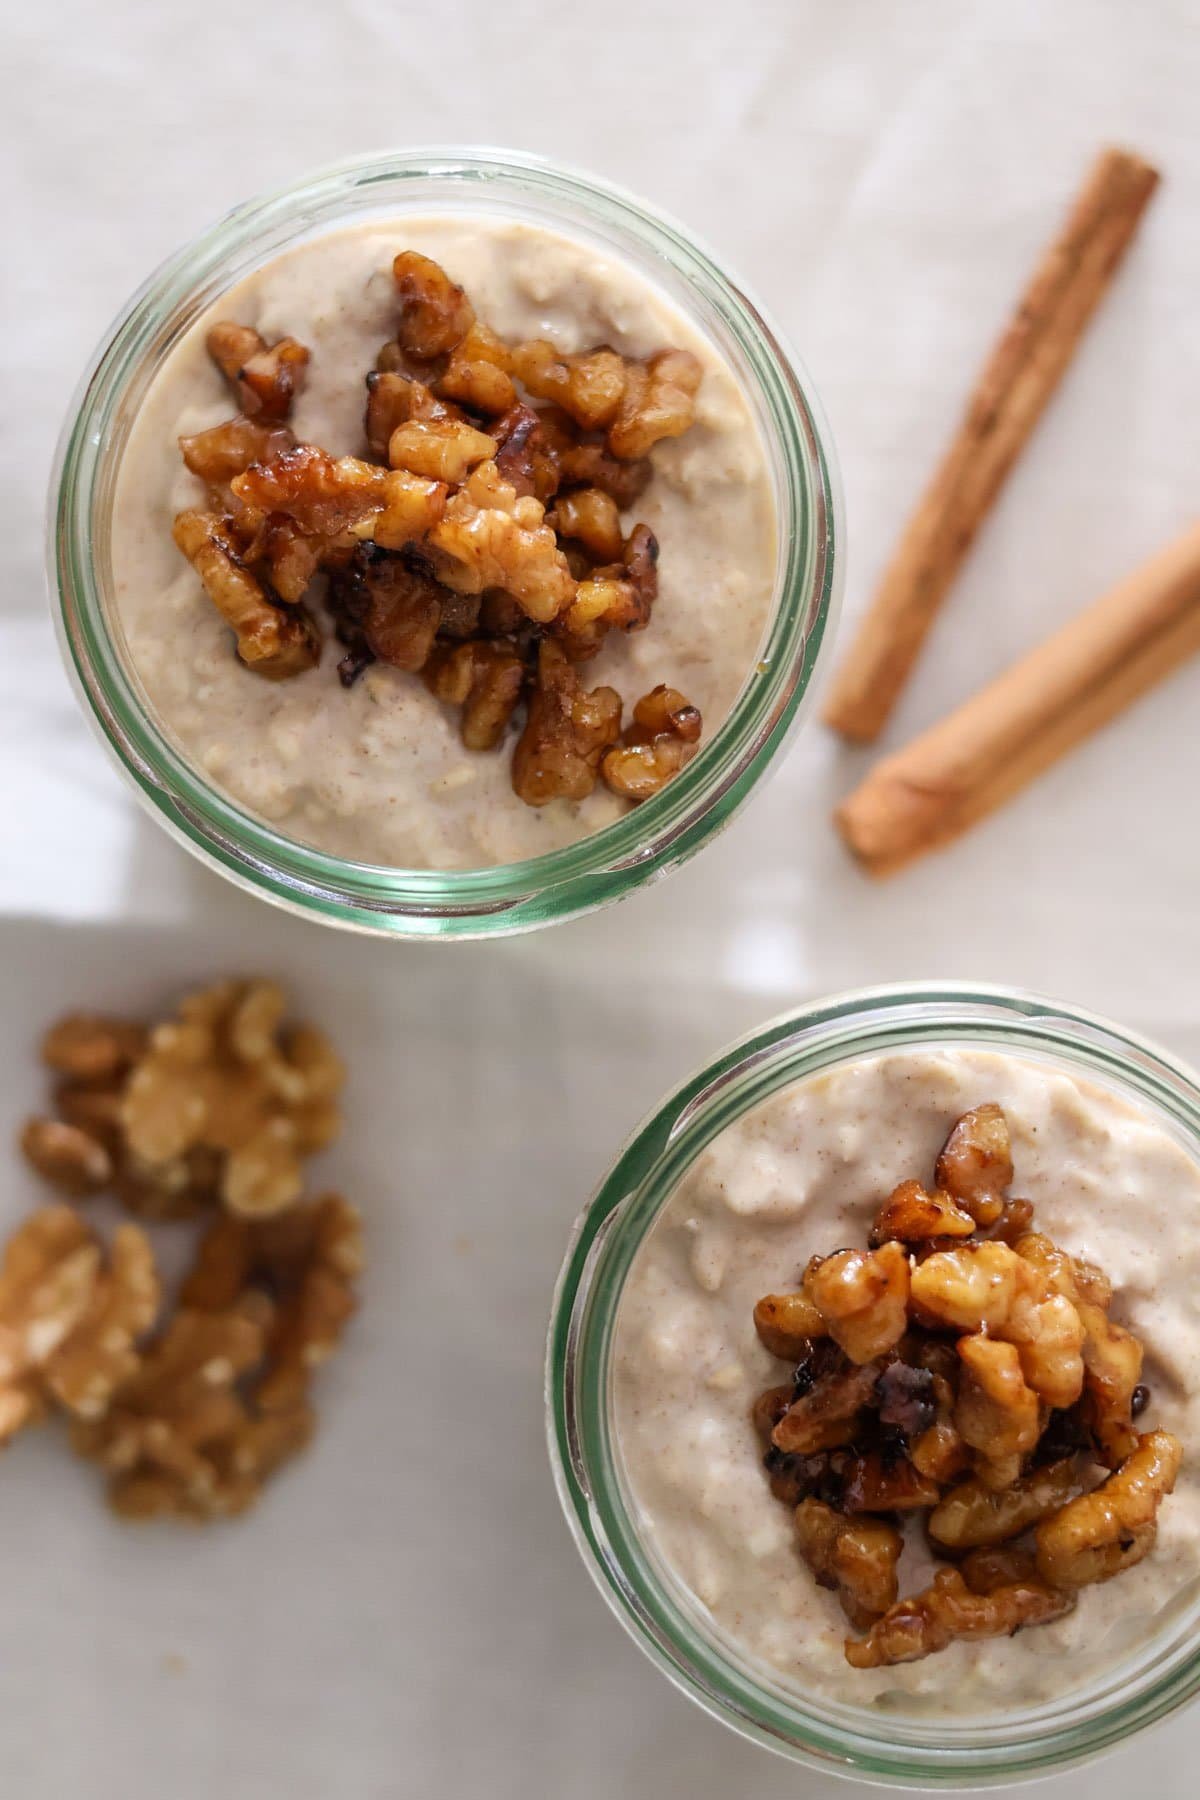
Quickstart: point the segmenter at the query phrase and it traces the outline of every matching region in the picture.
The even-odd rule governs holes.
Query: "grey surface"
[[[78,719],[52,646],[41,589],[40,506],[51,444],[79,368],[116,308],[159,257],[244,194],[331,158],[395,141],[502,141],[579,162],[641,190],[701,232],[767,299],[819,381],[843,455],[850,525],[849,610],[857,610],[954,415],[967,377],[1097,142],[1124,138],[1161,162],[1169,179],[1130,262],[978,548],[890,733],[895,743],[1099,591],[1193,516],[1200,445],[1198,30],[1191,4],[854,3],[608,4],[600,15],[551,3],[232,7],[118,1],[24,9],[1,64],[7,326],[0,339],[7,426],[0,440],[0,774],[8,827],[0,871],[4,1131],[30,1097],[29,1034],[59,1002],[160,995],[195,975],[230,966],[278,971],[344,1037],[354,1070],[353,1129],[328,1166],[368,1210],[374,1258],[361,1330],[326,1384],[327,1426],[311,1459],[255,1519],[226,1533],[130,1536],[110,1523],[47,1440],[16,1446],[0,1479],[0,1756],[5,1792],[33,1800],[414,1798],[468,1788],[506,1800],[846,1793],[739,1744],[665,1687],[603,1611],[560,1524],[541,1445],[540,1351],[552,1280],[571,1220],[620,1138],[670,1083],[735,1032],[805,995],[878,980],[947,975],[1036,986],[1110,1013],[1197,1058],[1195,726],[1200,670],[1189,670],[956,849],[877,889],[846,865],[825,817],[863,763],[811,728],[745,816],[689,870],[606,915],[511,945],[405,949],[351,940],[277,917],[197,869],[138,813]],[[1103,1766],[1058,1782],[1064,1800],[1115,1796],[1133,1782],[1167,1800],[1194,1794],[1198,1725],[1177,1720]]]

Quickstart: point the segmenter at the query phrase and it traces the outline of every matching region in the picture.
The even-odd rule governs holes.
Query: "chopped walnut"
[[[1140,1382],[1143,1358],[1142,1346],[1134,1336],[1107,1316],[1102,1307],[1082,1300],[1076,1304],[1083,1331],[1082,1358],[1086,1414],[1100,1460],[1112,1469],[1123,1464],[1139,1442],[1132,1426],[1134,1398]]]
[[[1008,1124],[1002,1109],[991,1101],[969,1111],[957,1121],[942,1148],[935,1167],[935,1183],[956,1199],[981,1227],[995,1224],[1003,1211],[1004,1195],[1014,1176]]]
[[[849,1622],[857,1629],[864,1629],[895,1605],[898,1587],[897,1569],[904,1542],[895,1527],[877,1520],[848,1520],[817,1499],[805,1499],[797,1508],[795,1520],[798,1549],[821,1585],[836,1590]]]
[[[794,1361],[805,1354],[812,1338],[825,1336],[827,1330],[823,1316],[813,1302],[802,1292],[765,1296],[755,1304],[753,1317],[756,1333],[767,1350],[774,1356]]]
[[[402,670],[422,670],[431,654],[441,618],[444,590],[429,575],[397,553],[382,550],[375,544],[361,543],[345,568],[330,576],[327,603],[339,625],[339,636],[352,643],[341,627],[359,633],[369,654],[363,662],[376,658]]]
[[[1017,1537],[1071,1499],[1080,1486],[1073,1458],[1066,1458],[1030,1472],[1005,1489],[996,1492],[975,1476],[968,1479],[941,1496],[928,1520],[929,1535],[940,1545],[955,1550],[996,1545]]]
[[[374,371],[368,374],[366,382],[368,397],[364,418],[364,431],[372,458],[378,463],[387,463],[389,445],[394,432],[403,424],[417,421],[431,423],[465,422],[464,416],[458,407],[443,400],[425,383],[411,376],[399,373]]]
[[[955,1641],[1010,1635],[1023,1627],[1048,1622],[1071,1610],[1075,1599],[1035,1581],[998,1586],[986,1595],[973,1594],[957,1569],[940,1568],[929,1587],[920,1594],[899,1600],[872,1626],[863,1640],[846,1640],[845,1659],[856,1669],[871,1669],[917,1660],[946,1648]]]
[[[548,340],[535,340],[514,346],[510,353],[512,371],[530,394],[554,404],[584,430],[600,430],[616,419],[626,387],[626,362],[616,351],[604,346],[588,352],[573,354],[560,353]]]
[[[966,1331],[1002,1327],[1013,1311],[1019,1296],[1040,1292],[1040,1284],[1030,1266],[1009,1247],[999,1242],[973,1243],[934,1253],[916,1266],[912,1275],[912,1301],[917,1318],[936,1325]]]
[[[289,416],[294,398],[303,383],[309,360],[309,350],[289,336],[269,347],[255,330],[223,321],[210,329],[206,341],[209,354],[234,388],[246,416],[279,423]]]
[[[1010,1544],[971,1549],[957,1566],[967,1586],[972,1593],[985,1595],[993,1593],[999,1588],[1036,1582],[1038,1578],[1035,1558],[1029,1551]]]
[[[177,516],[172,530],[176,544],[196,570],[209,597],[235,633],[238,658],[255,673],[272,680],[290,678],[316,665],[320,658],[320,639],[305,609],[274,604],[267,591],[246,566],[223,519],[215,513],[184,511]]]
[[[971,1235],[975,1229],[975,1219],[956,1205],[950,1196],[938,1190],[928,1191],[917,1180],[906,1180],[898,1185],[881,1208],[872,1228],[871,1241],[875,1246],[890,1239],[917,1243],[940,1237],[962,1237]]]
[[[273,984],[228,982],[190,996],[180,1007],[178,1019],[155,1028],[148,1050],[131,1075],[123,1097],[122,1120],[128,1148],[144,1168],[169,1167],[194,1150],[214,1151],[221,1156],[220,1191],[227,1207],[250,1216],[269,1214],[292,1204],[301,1192],[301,1158],[327,1143],[338,1127],[336,1099],[342,1080],[341,1066],[324,1038],[309,1026],[289,1035],[281,1029],[284,996]]]
[[[873,1251],[843,1250],[824,1258],[813,1258],[804,1274],[804,1292],[823,1317],[830,1334],[852,1361],[864,1365],[897,1346],[906,1329],[909,1288],[909,1265],[901,1246],[893,1242]]]
[[[544,522],[544,506],[532,496],[518,496],[514,487],[502,479],[494,461],[481,463],[446,505],[444,519],[428,533],[427,542],[438,578],[458,593],[480,593],[489,588],[503,588],[537,623],[548,624],[572,602],[576,585],[553,531]]]
[[[73,1013],[64,1016],[46,1031],[40,1045],[41,1060],[49,1068],[71,1082],[82,1085],[102,1085],[124,1075],[139,1058],[145,1047],[146,1033],[142,1025],[123,1019],[84,1013]]]
[[[600,440],[567,443],[555,450],[562,487],[586,486],[595,488],[609,495],[622,512],[632,508],[648,486],[653,472],[652,465],[647,457],[623,461],[612,455]]]
[[[215,489],[224,488],[253,463],[267,459],[293,447],[295,441],[288,428],[240,415],[194,435],[180,437],[179,446],[187,468]]]
[[[511,378],[512,356],[507,346],[488,328],[476,321],[454,347],[438,385],[441,393],[460,403],[474,413],[490,416],[505,414],[518,403],[517,390]]]
[[[65,1204],[52,1204],[32,1213],[6,1244],[0,1264],[0,1442],[6,1442],[17,1430],[39,1417],[42,1409],[37,1376],[49,1359],[72,1337],[92,1308],[101,1266],[101,1247],[75,1211]]]
[[[548,519],[560,537],[580,542],[595,563],[610,563],[619,561],[623,555],[624,543],[619,512],[613,498],[596,487],[574,488],[560,496]]]
[[[545,504],[556,492],[559,485],[558,458],[546,432],[545,418],[524,404],[516,404],[496,420],[492,430],[498,445],[495,461],[499,478],[513,488],[519,498],[532,497]]]
[[[452,281],[438,263],[414,251],[402,251],[393,260],[392,271],[400,299],[400,316],[396,339],[404,350],[419,358],[432,360],[453,351],[474,324],[474,311],[462,288]]]
[[[821,1375],[792,1401],[773,1429],[771,1442],[785,1454],[809,1455],[848,1444],[854,1439],[862,1410],[872,1397],[879,1371],[875,1365],[858,1366],[842,1358],[839,1364]]]
[[[137,1342],[154,1324],[160,1301],[160,1286],[151,1245],[139,1226],[123,1224],[115,1231],[106,1266],[99,1269],[88,1306],[76,1326],[44,1362],[41,1373],[47,1390],[58,1404],[80,1419],[100,1418],[123,1382],[132,1375],[138,1364]]]
[[[607,431],[607,447],[615,457],[631,460],[645,457],[658,441],[683,435],[694,424],[695,400],[702,378],[702,365],[690,351],[670,349],[655,353],[645,363],[625,365],[623,391],[618,409]]]
[[[440,646],[425,669],[427,684],[438,699],[461,707],[461,735],[466,748],[478,751],[494,749],[504,736],[521,697],[527,672],[522,658],[506,644],[485,639],[474,639],[451,646]]]
[[[580,800],[593,790],[603,753],[620,732],[621,706],[620,696],[608,686],[585,691],[562,650],[550,640],[543,640],[529,700],[526,722],[514,754],[512,772],[513,789],[527,804],[541,806],[556,798]]]
[[[1181,1445],[1170,1433],[1159,1430],[1138,1437],[1132,1454],[1097,1488],[1073,1500],[1039,1524],[1036,1534],[1037,1565],[1043,1580],[1071,1589],[1109,1579],[1141,1560],[1153,1547],[1157,1533],[1157,1516],[1163,1498],[1172,1492],[1182,1459]]]
[[[50,1118],[34,1117],[27,1121],[20,1135],[19,1146],[26,1159],[39,1175],[58,1191],[68,1197],[81,1198],[101,1192],[110,1184],[113,1174],[113,1161],[105,1145],[90,1132],[74,1124]]]
[[[621,562],[591,568],[580,582],[574,600],[556,628],[565,649],[574,661],[581,661],[598,652],[609,629],[636,631],[647,627],[657,595],[658,542],[646,526],[638,524],[625,542]],[[676,690],[661,686],[641,702],[643,714],[627,734],[629,745],[652,746],[657,736],[686,746],[699,737],[700,715]],[[661,696],[670,696],[670,706],[660,705]]]
[[[847,1514],[872,1513],[892,1513],[927,1509],[937,1505],[940,1490],[933,1480],[925,1476],[905,1457],[885,1457],[880,1451],[868,1451],[848,1459],[843,1472],[842,1506]]]
[[[459,486],[477,464],[494,457],[497,447],[496,440],[466,423],[450,419],[412,419],[397,426],[389,439],[388,460],[391,466],[453,486]]]
[[[960,1339],[957,1351],[964,1367],[955,1410],[955,1425],[962,1438],[977,1454],[979,1474],[985,1485],[998,1489],[1009,1486],[1019,1477],[1022,1458],[1035,1447],[1041,1430],[1037,1395],[1025,1382],[1016,1348],[981,1333]]]
[[[608,786],[623,797],[640,802],[653,797],[695,754],[702,729],[701,713],[678,690],[661,683],[634,705],[633,724],[622,736],[621,742],[605,755],[600,770]]]

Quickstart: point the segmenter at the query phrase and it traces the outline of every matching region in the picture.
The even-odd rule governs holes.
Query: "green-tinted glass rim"
[[[610,1432],[609,1350],[623,1283],[640,1243],[687,1168],[721,1130],[783,1086],[840,1062],[914,1044],[980,1044],[1051,1061],[1105,1083],[1150,1108],[1200,1158],[1200,1076],[1152,1044],[1092,1015],[1037,995],[1002,988],[940,983],[876,988],[820,1001],[747,1035],[674,1090],[629,1140],[575,1227],[555,1293],[547,1350],[546,1389],[548,1444],[561,1503],[585,1563],[612,1610],[662,1671],[706,1710],[752,1739],[815,1768],[883,1785],[932,1789],[998,1786],[1036,1778],[1095,1756],[1178,1708],[1200,1690],[1200,1617],[1189,1617],[1182,1633],[1165,1634],[1113,1677],[1033,1712],[982,1724],[926,1723],[835,1706],[802,1706],[736,1658],[664,1582],[642,1544],[617,1473]]]
[[[162,266],[125,307],[80,385],[62,436],[51,486],[48,568],[65,658],[93,722],[145,803],[168,830],[209,864],[259,895],[328,922],[389,935],[459,937],[506,933],[564,919],[620,897],[693,854],[735,814],[795,724],[836,613],[840,498],[829,437],[815,395],[761,309],[687,232],[619,189],[522,153],[474,148],[391,151],[341,163],[237,208]],[[108,630],[93,548],[99,510],[112,499],[105,445],[126,388],[227,284],[222,273],[246,246],[334,223],[341,213],[381,206],[435,180],[454,192],[525,202],[654,258],[680,278],[735,345],[774,458],[782,551],[774,614],[762,657],[729,718],[698,757],[656,799],[587,839],[548,855],[494,869],[445,872],[393,869],[344,861],[294,842],[217,792],[173,746],[151,718]]]

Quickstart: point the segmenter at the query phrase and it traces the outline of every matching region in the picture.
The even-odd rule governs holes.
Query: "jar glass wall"
[[[63,436],[52,486],[49,568],[66,659],[90,717],[150,811],[186,848],[251,891],[326,922],[399,936],[483,936],[536,927],[612,902],[695,853],[743,803],[796,724],[831,635],[839,572],[839,505],[831,444],[812,390],[759,308],[691,237],[626,194],[580,175],[513,152],[397,152],[346,163],[240,207],[157,271],[113,326],[78,392]],[[501,866],[448,872],[375,866],[322,853],[288,836],[236,804],[178,749],[149,705],[124,652],[114,609],[110,543],[115,476],[133,417],[169,353],[213,301],[256,268],[299,241],[341,225],[429,210],[516,218],[562,231],[643,272],[715,346],[743,386],[766,450],[779,531],[774,597],[765,639],[732,712],[691,763],[652,800],[593,835],[547,855]]]
[[[809,1765],[885,1784],[932,1788],[998,1785],[1051,1772],[1097,1754],[1178,1707],[1200,1689],[1200,1594],[1184,1593],[1154,1635],[1085,1686],[1021,1710],[930,1717],[898,1708],[882,1711],[803,1696],[767,1666],[744,1655],[649,1549],[623,1474],[612,1421],[613,1334],[625,1285],[640,1248],[687,1172],[718,1134],[784,1088],[818,1073],[886,1051],[980,1047],[1052,1067],[1109,1090],[1146,1113],[1195,1160],[1200,1162],[1200,1086],[1195,1075],[1149,1044],[1084,1013],[1018,991],[952,986],[879,989],[830,1000],[772,1023],[736,1044],[671,1094],[628,1143],[577,1224],[557,1288],[548,1344],[547,1403],[551,1457],[564,1510],[586,1565],[615,1613],[663,1671],[706,1709],[746,1735]]]

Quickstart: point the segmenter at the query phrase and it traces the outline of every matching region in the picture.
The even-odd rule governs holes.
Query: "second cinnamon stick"
[[[978,530],[1066,368],[1086,326],[1126,250],[1159,177],[1150,165],[1125,150],[1107,149],[1098,158],[1063,227],[1042,258],[1006,330],[981,373],[956,436],[909,523],[835,682],[825,711],[826,722],[850,739],[874,739],[887,719],[946,594]]]
[[[1200,650],[1200,522],[937,725],[876,766],[834,816],[845,841],[870,873],[883,876],[954,838],[1013,795],[1073,747]]]

